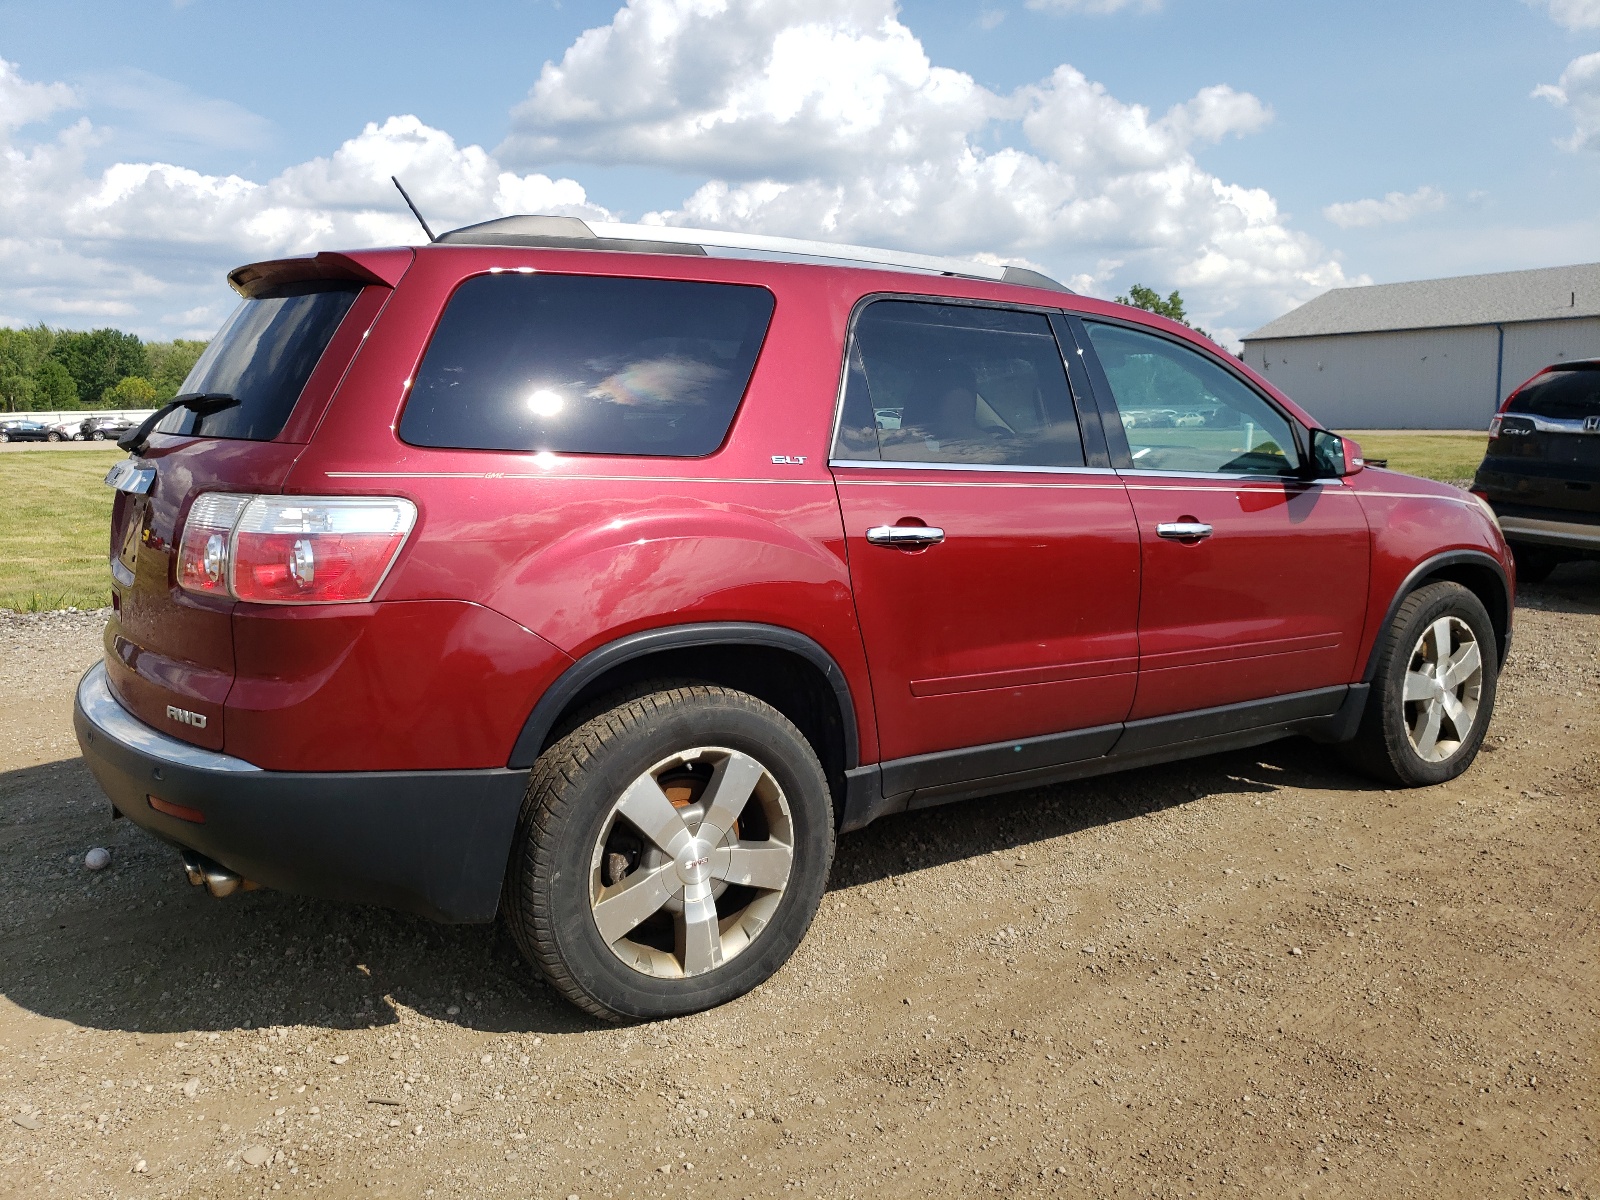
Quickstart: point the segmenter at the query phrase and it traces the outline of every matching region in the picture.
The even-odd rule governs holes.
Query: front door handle
[[[1214,529],[1211,524],[1195,521],[1179,521],[1167,523],[1159,523],[1156,528],[1157,535],[1164,539],[1183,541],[1196,541],[1210,537]]]
[[[929,526],[896,526],[874,526],[866,531],[866,539],[870,544],[904,548],[917,548],[941,543],[945,536],[943,529]]]

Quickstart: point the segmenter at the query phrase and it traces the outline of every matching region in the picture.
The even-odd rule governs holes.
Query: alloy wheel
[[[770,923],[788,884],[793,864],[794,827],[788,801],[773,774],[750,754],[709,745],[680,752],[657,763],[634,780],[614,804],[595,843],[590,864],[590,908],[601,937],[618,959],[642,974],[665,979],[685,978],[712,971],[747,949]]]
[[[1405,678],[1403,696],[1407,732],[1413,749],[1426,762],[1441,762],[1450,757],[1466,742],[1477,718],[1483,683],[1483,666],[1481,649],[1470,627],[1458,617],[1446,614],[1428,624],[1413,648]]]

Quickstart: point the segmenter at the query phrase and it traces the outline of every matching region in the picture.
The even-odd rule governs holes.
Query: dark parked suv
[[[1511,393],[1490,424],[1487,451],[1471,489],[1491,504],[1513,549],[1519,577],[1531,581],[1544,580],[1560,562],[1600,556],[1600,358],[1549,365]]]
[[[321,254],[243,266],[229,277],[243,299],[169,406],[123,440],[110,542],[113,604],[104,657],[80,682],[75,724],[84,755],[118,811],[180,849],[191,880],[219,894],[258,885],[396,906],[450,922],[504,920],[526,953],[576,1005],[605,1018],[654,1018],[708,1007],[752,989],[788,959],[818,908],[838,834],[906,810],[1305,734],[1334,744],[1389,785],[1435,784],[1467,769],[1484,736],[1511,630],[1510,555],[1488,506],[1463,491],[1381,470],[1212,343],[1161,317],[1077,295],[1030,271],[855,248],[521,216],[456,231],[425,247]]]

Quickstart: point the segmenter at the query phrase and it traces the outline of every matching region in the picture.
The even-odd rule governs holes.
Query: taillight
[[[1498,438],[1503,421],[1502,415],[1498,413],[1492,417],[1488,430],[1488,439],[1492,441]]]
[[[231,534],[238,517],[253,497],[246,495],[207,493],[197,498],[190,509],[180,544],[178,572],[178,582],[185,590],[205,594],[229,595],[227,572]]]
[[[388,497],[311,497],[208,494],[196,500],[184,529],[179,556],[179,585],[193,592],[223,594],[244,601],[275,604],[359,602],[373,598],[415,523],[416,507],[410,500]]]

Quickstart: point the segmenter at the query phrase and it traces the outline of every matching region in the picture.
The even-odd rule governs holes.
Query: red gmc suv
[[[825,888],[836,836],[891,813],[1305,734],[1334,744],[1390,785],[1436,784],[1465,770],[1481,745],[1511,633],[1513,570],[1493,513],[1466,491],[1372,468],[1264,380],[1184,326],[1074,293],[1033,272],[852,247],[516,216],[452,232],[423,247],[320,254],[234,270],[241,302],[170,405],[123,439],[110,545],[113,603],[103,658],[80,682],[74,719],[81,749],[118,812],[180,849],[190,880],[221,894],[253,885],[395,906],[454,923],[504,919],[526,954],[573,1003],[604,1019],[651,1019],[698,1010],[743,994],[779,968],[805,933]]]

